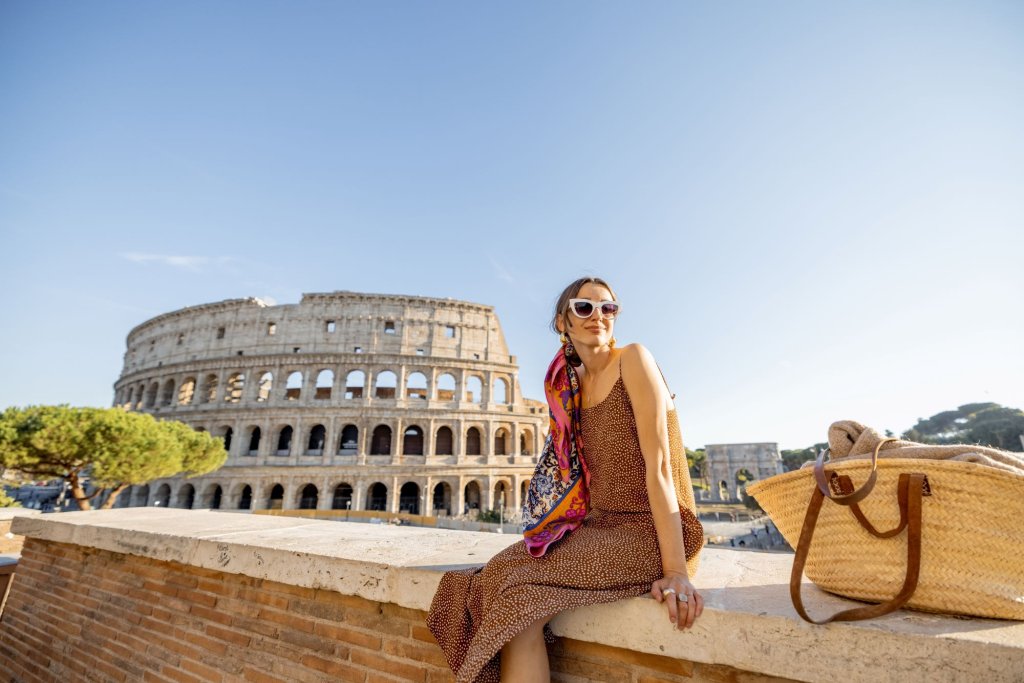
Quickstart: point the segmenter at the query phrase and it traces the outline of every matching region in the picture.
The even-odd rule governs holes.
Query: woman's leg
[[[542,629],[549,619],[545,618],[536,621],[508,642],[501,650],[501,683],[549,683],[550,679],[549,661]]]

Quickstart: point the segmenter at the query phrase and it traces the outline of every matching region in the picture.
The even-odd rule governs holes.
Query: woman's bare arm
[[[622,365],[623,380],[632,403],[641,450],[645,461],[647,489],[662,556],[663,569],[666,574],[674,572],[687,576],[685,551],[678,503],[671,472],[667,413],[670,408],[668,395],[655,360],[646,348],[637,343],[623,348]]]
[[[688,601],[680,605],[669,592],[668,608],[669,618],[679,628],[690,628],[703,611],[703,599],[695,590],[688,577],[680,511],[671,472],[670,450],[667,417],[670,399],[655,360],[646,348],[636,343],[622,349],[622,375],[633,409],[639,441],[646,468],[646,486],[662,559],[664,577],[654,582],[650,593],[657,601],[664,601],[666,589],[689,597]]]

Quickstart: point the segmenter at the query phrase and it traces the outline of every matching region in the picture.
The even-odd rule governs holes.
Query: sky
[[[686,445],[766,441],[797,449],[825,440],[830,422],[847,418],[897,433],[942,410],[981,400],[1024,408],[1024,5],[1016,2],[375,2],[52,2],[0,1],[0,280],[5,296],[0,334],[0,407],[38,403],[110,406],[130,328],[153,316],[190,305],[251,296],[296,304],[303,293],[343,290],[456,298],[495,306],[527,396],[543,400],[543,374],[559,343],[548,327],[555,299],[565,285],[584,274],[607,278],[622,304],[615,338],[649,348],[674,390]]]

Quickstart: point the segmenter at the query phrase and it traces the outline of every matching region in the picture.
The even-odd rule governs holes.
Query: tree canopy
[[[0,416],[0,465],[35,477],[66,478],[71,486],[71,492],[83,510],[92,509],[92,498],[110,493],[102,507],[111,507],[120,492],[129,486],[179,474],[193,476],[213,471],[223,464],[227,456],[221,440],[176,421],[158,421],[148,414],[128,412],[118,408],[79,408],[62,405],[7,408]],[[87,495],[82,485],[86,475],[96,491]]]
[[[815,459],[821,450],[828,447],[828,443],[818,443],[813,446],[803,449],[781,450],[780,455],[786,471],[792,471],[800,468],[803,463]]]
[[[705,490],[710,487],[708,476],[706,456],[705,448],[693,450],[686,448],[685,452],[692,485]]]
[[[902,438],[923,443],[938,444],[965,443],[983,445],[1012,451],[1024,451],[1021,437],[1024,433],[1024,411],[1002,406],[996,403],[973,403],[963,405],[954,410],[944,411],[926,419],[922,418],[910,429],[903,434]]]
[[[965,404],[954,410],[943,411],[928,418],[920,418],[914,426],[900,435],[901,439],[930,444],[975,444],[1019,452],[1024,451],[1024,443],[1020,440],[1024,432],[1024,411],[989,402]],[[818,443],[811,447],[802,449],[782,450],[780,455],[788,472],[800,467],[802,463],[815,458],[820,450],[827,447],[828,443]],[[889,429],[884,434],[890,437],[895,435]]]

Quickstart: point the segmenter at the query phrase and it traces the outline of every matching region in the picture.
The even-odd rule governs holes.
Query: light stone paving
[[[551,624],[555,634],[592,642],[808,681],[920,682],[949,681],[1021,681],[1024,674],[1024,623],[959,618],[904,611],[866,622],[819,627],[801,622],[790,604],[787,585],[793,556],[706,548],[702,555],[702,566],[694,582],[706,598],[707,610],[692,632],[673,631],[662,606],[647,597],[579,609],[557,616]],[[142,508],[16,518],[13,531],[26,536],[186,564],[313,588],[323,588],[421,610],[427,609],[443,570],[485,563],[492,555],[518,540],[517,536],[200,511]],[[804,600],[811,614],[822,615],[857,603],[823,593],[806,583]]]

